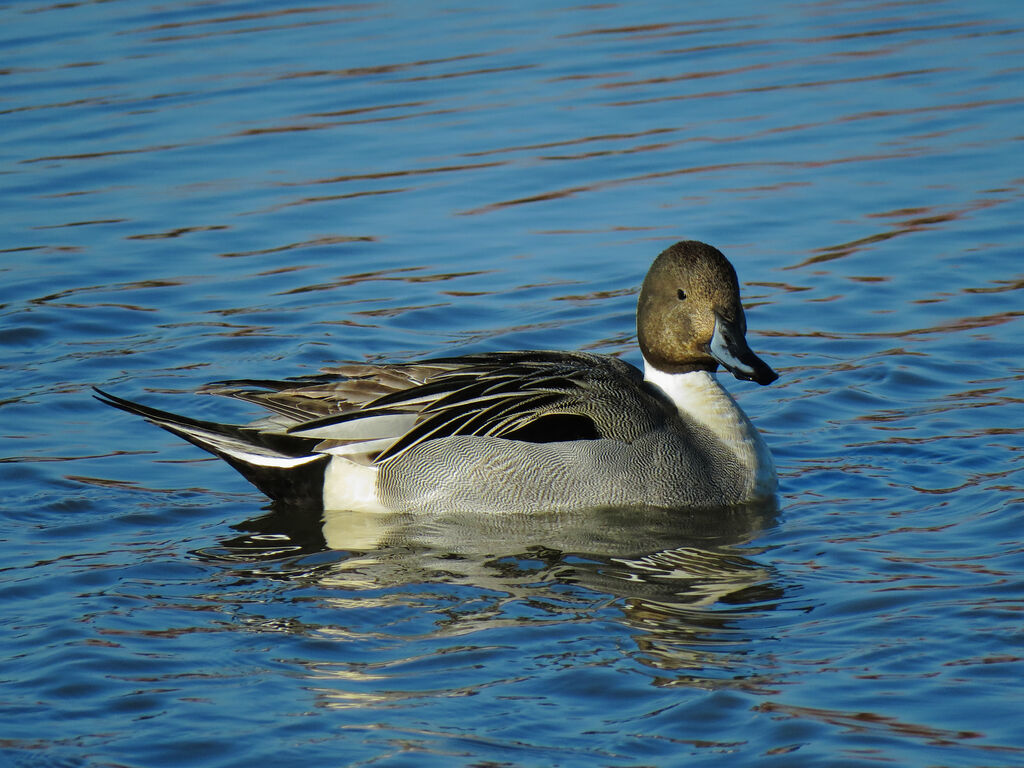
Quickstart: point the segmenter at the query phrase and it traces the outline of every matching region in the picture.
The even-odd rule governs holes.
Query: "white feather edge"
[[[334,424],[303,429],[293,430],[291,434],[302,437],[317,438],[324,440],[365,440],[379,438],[396,438],[412,428],[417,418],[417,414],[389,414],[353,419]]]
[[[169,423],[164,425],[169,429],[184,436],[191,436],[199,439],[221,452],[246,463],[259,466],[285,468],[297,467],[320,458],[320,454],[315,453],[305,456],[293,457],[267,450],[261,451],[253,451],[255,447],[210,431],[193,428],[187,429],[178,425]]]

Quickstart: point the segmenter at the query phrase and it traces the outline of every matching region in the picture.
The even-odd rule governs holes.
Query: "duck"
[[[274,502],[356,512],[439,513],[526,513],[630,507],[669,509],[718,508],[767,500],[777,492],[777,473],[766,441],[717,377],[720,367],[740,380],[770,385],[779,375],[749,348],[736,270],[718,249],[700,241],[677,242],[657,256],[643,280],[637,305],[637,338],[643,361],[643,371],[616,356],[577,351],[496,351],[397,363],[345,363],[317,373],[280,380],[240,379],[215,382],[199,390],[236,399],[264,408],[264,418],[247,425],[216,423],[168,412],[94,388],[96,399],[153,423],[225,461]]]

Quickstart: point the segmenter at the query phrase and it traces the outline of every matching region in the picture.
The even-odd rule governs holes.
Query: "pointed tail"
[[[223,424],[190,418],[121,398],[94,387],[96,399],[106,404],[137,415],[158,426],[219,457],[232,466],[260,490],[274,500],[303,505],[322,505],[323,474],[330,456],[312,451],[318,440],[280,433],[261,431],[255,428]]]

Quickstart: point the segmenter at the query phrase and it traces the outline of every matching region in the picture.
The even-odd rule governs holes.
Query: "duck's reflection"
[[[328,590],[338,590],[338,607],[350,605],[356,591],[392,589],[399,595],[406,585],[432,583],[468,586],[500,595],[498,611],[491,600],[480,610],[457,611],[441,631],[463,634],[506,620],[511,603],[549,599],[551,605],[570,601],[573,613],[604,611],[611,604],[632,631],[641,662],[666,671],[666,685],[690,681],[687,671],[721,666],[731,654],[743,654],[753,636],[746,625],[773,609],[783,594],[770,567],[755,560],[759,553],[749,543],[776,518],[777,508],[773,503],[696,512],[610,509],[568,514],[415,516],[336,512],[315,515],[281,507],[236,527],[245,534],[198,553],[204,557],[237,561],[266,577],[309,580]]]

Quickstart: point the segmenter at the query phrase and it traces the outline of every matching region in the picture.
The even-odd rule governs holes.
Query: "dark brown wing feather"
[[[436,359],[420,363],[375,365],[355,364],[332,368],[319,375],[282,381],[236,380],[211,385],[206,391],[257,403],[293,422],[285,431],[292,433],[382,415],[417,414],[416,423],[376,457],[378,463],[395,457],[429,440],[456,435],[473,435],[542,442],[610,437],[629,441],[652,425],[652,419],[669,418],[674,410],[644,386],[639,370],[613,357],[583,353],[539,352],[505,352]]]

